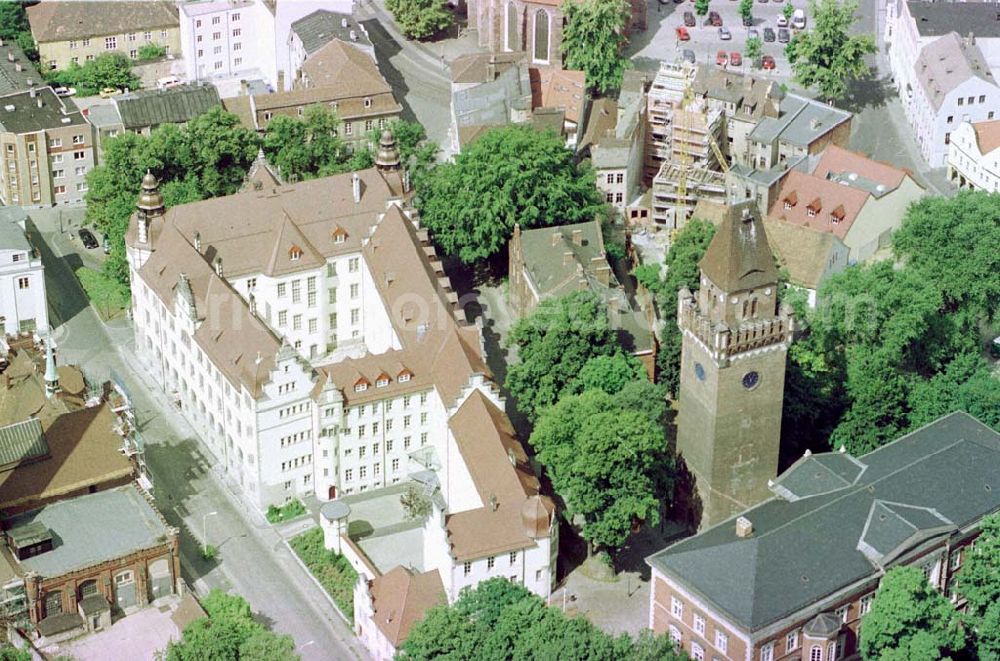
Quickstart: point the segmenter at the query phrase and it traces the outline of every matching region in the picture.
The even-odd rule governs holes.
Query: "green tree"
[[[404,36],[413,39],[425,39],[451,26],[454,21],[454,15],[449,9],[445,0],[386,0],[386,6],[393,16]]]
[[[627,38],[626,30],[630,15],[630,6],[627,0],[565,0],[562,6],[565,22],[563,33],[562,50],[567,68],[584,72],[589,87],[603,94],[620,88],[623,73],[631,62],[624,55]]]
[[[753,7],[753,0],[740,0],[738,10],[740,17],[746,21],[752,19]]]
[[[47,77],[50,82],[75,87],[80,96],[89,96],[97,94],[104,88],[128,89],[138,89],[141,85],[141,81],[132,71],[133,61],[123,53],[111,52],[102,54],[80,66],[74,63],[66,69],[50,73]]]
[[[98,310],[103,318],[108,319],[117,311],[123,311],[129,307],[129,290],[127,286],[102,272],[86,267],[79,267],[75,273],[90,301]]]
[[[754,63],[755,66],[759,66],[762,53],[762,40],[758,37],[752,37],[747,39],[745,49],[745,55],[747,59]]]
[[[331,109],[318,104],[307,107],[302,119],[288,116],[277,116],[269,122],[263,141],[265,152],[272,163],[279,168],[282,176],[292,181],[313,178],[329,172],[340,170],[349,157],[338,133],[339,120]]]
[[[794,13],[795,9],[794,5],[790,2],[785,4],[782,8],[782,15],[787,21],[791,21],[792,17]]]
[[[661,334],[661,345],[657,355],[658,381],[666,386],[668,392],[676,397],[678,393],[682,335],[675,324],[678,292],[683,286],[693,291],[699,287],[700,271],[699,264],[715,232],[715,227],[710,222],[693,218],[678,234],[669,249],[664,262],[665,276],[661,275],[660,264],[642,265],[635,274],[639,282],[649,289],[654,296],[661,314],[666,321]]]
[[[573,390],[578,393],[588,390],[601,390],[612,395],[619,393],[628,383],[645,378],[645,369],[640,361],[633,356],[619,353],[612,355],[600,355],[589,359],[581,369],[577,378],[572,382]]]
[[[9,644],[0,645],[0,661],[32,661],[32,657],[29,651],[19,649]]]
[[[166,55],[166,48],[162,45],[155,43],[145,43],[139,47],[137,53],[139,61],[153,60],[165,57]]]
[[[554,132],[540,133],[526,125],[511,125],[492,129],[456,157],[453,163],[442,164],[432,169],[423,180],[416,203],[423,222],[441,249],[468,264],[494,256],[504,250],[517,222],[524,229],[590,220],[603,207],[592,169],[577,166],[573,152],[565,147],[563,139]]]
[[[965,548],[963,562],[957,576],[957,591],[966,598],[966,619],[971,626],[972,637],[980,659],[1000,659],[1000,514],[994,514],[982,519],[980,535],[973,546]]]
[[[695,0],[695,11],[698,16],[703,16],[707,14],[709,10],[710,0]]]
[[[37,47],[30,30],[30,26],[25,9],[25,3],[20,1],[8,1],[0,3],[0,39],[15,41],[28,59],[36,63],[38,62],[38,54]]]
[[[795,81],[803,86],[816,88],[822,97],[832,100],[841,98],[846,94],[848,81],[865,75],[870,69],[864,58],[876,51],[874,39],[869,35],[851,35],[851,29],[857,22],[856,12],[858,5],[857,0],[810,0],[809,9],[813,24],[812,29],[798,32],[786,47],[786,55],[792,67]]]
[[[538,460],[545,468],[555,490],[563,499],[568,517],[582,517],[583,523],[581,533],[593,551],[602,548],[617,549],[626,541],[635,523],[658,524],[662,504],[668,499],[672,480],[672,460],[666,452],[663,429],[643,413],[622,408],[614,397],[600,390],[591,390],[582,394],[564,397],[555,405],[541,412],[529,441]]]
[[[516,348],[520,361],[510,366],[505,381],[505,386],[516,399],[518,409],[530,419],[534,419],[542,409],[555,403],[564,393],[572,392],[574,382],[588,361],[597,356],[609,356],[622,353],[615,334],[610,326],[604,302],[588,290],[558,298],[544,300],[531,314],[517,322],[510,331],[508,343]]]
[[[865,617],[860,636],[860,651],[865,659],[932,661],[962,648],[964,640],[956,612],[948,600],[935,589],[920,570],[914,567],[897,567],[888,571],[882,580],[870,611]]]

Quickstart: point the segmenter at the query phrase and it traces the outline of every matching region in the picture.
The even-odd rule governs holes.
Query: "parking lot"
[[[702,17],[696,16],[694,1],[676,3],[670,0],[665,4],[657,0],[651,0],[647,16],[648,30],[633,37],[629,52],[638,69],[656,71],[660,60],[672,61],[682,59],[685,48],[693,51],[697,63],[715,63],[718,51],[745,53],[745,45],[750,29],[756,29],[763,41],[765,28],[771,28],[775,33],[775,42],[763,42],[762,55],[769,55],[774,58],[776,69],[769,71],[756,70],[757,74],[783,80],[791,78],[791,71],[784,54],[784,44],[777,42],[777,20],[788,3],[797,9],[805,9],[805,0],[774,2],[754,2],[752,28],[743,26],[738,10],[739,2],[735,0],[712,0],[708,10],[719,13],[723,25],[731,33],[731,40],[724,41],[720,39],[718,27],[707,25],[708,15]],[[684,25],[683,15],[687,10],[695,14],[696,26],[686,28],[690,39],[686,41],[679,41],[676,29]],[[741,65],[729,69],[750,72],[753,65],[744,57]]]

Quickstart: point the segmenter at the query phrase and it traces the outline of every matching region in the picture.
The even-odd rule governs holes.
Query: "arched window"
[[[836,653],[837,647],[836,642],[832,642],[828,644],[827,657],[827,661],[834,661],[836,658]]]
[[[78,589],[79,593],[79,599],[82,600],[94,595],[98,594],[98,586],[96,580],[88,580],[79,585]]]
[[[751,299],[751,304],[750,313],[751,317],[756,318],[757,316],[757,309],[758,301],[756,297]]]
[[[513,1],[506,3],[505,42],[505,51],[515,51],[520,50],[519,46],[518,31],[518,13]]]
[[[744,300],[742,306],[742,318],[745,319],[748,317],[749,305],[749,300]]]
[[[810,652],[810,661],[822,661],[823,653],[821,645],[812,645]]]
[[[549,62],[549,52],[550,20],[549,15],[544,9],[538,9],[534,15],[534,39],[533,60],[540,62]]]
[[[63,613],[62,592],[58,590],[47,592],[44,597],[45,611],[45,617],[48,618]]]

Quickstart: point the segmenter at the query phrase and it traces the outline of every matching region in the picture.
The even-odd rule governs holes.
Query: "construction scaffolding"
[[[679,230],[683,228],[691,212],[699,200],[706,199],[710,201],[725,202],[727,190],[726,177],[723,172],[702,167],[670,162],[666,162],[653,182],[652,191],[652,215],[654,222],[670,230]]]

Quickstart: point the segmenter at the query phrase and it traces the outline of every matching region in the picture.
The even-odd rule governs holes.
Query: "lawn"
[[[307,514],[306,507],[297,499],[291,501],[280,507],[269,505],[266,515],[267,520],[271,523],[281,523],[289,521]]]
[[[75,274],[92,305],[102,319],[107,321],[123,314],[130,307],[130,293],[128,288],[113,280],[100,271],[85,267],[81,267],[76,270]]]
[[[343,613],[349,620],[353,620],[353,591],[357,578],[357,574],[346,558],[324,548],[324,534],[321,528],[315,527],[290,540],[290,545],[299,557],[330,595]]]

